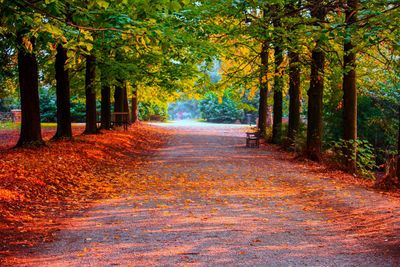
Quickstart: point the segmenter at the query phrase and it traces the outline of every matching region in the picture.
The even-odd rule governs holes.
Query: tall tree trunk
[[[289,95],[290,99],[289,102],[289,113],[288,132],[287,136],[291,146],[294,144],[297,133],[298,134],[300,127],[300,109],[301,105],[300,100],[300,62],[299,53],[291,51],[289,54]]]
[[[321,157],[322,141],[322,135],[323,121],[322,123],[323,107],[324,73],[324,69],[325,55],[320,46],[321,45],[318,40],[312,52],[310,83],[310,87],[308,91],[308,98],[307,141],[306,154],[309,159],[316,161],[320,161]],[[312,16],[320,21],[324,20],[326,13],[325,9],[322,5],[321,1],[315,1],[315,5],[312,11]]]
[[[123,112],[124,106],[124,94],[123,83],[122,81],[118,81],[118,83],[115,88],[114,97],[114,112]],[[122,124],[122,116],[120,115],[116,115],[115,117],[116,125],[121,126]]]
[[[132,101],[131,105],[132,109],[132,123],[136,123],[138,120],[138,100],[137,89],[136,89],[132,91],[132,96],[131,101]]]
[[[35,38],[30,38],[27,42],[23,34],[29,31],[22,31],[17,34],[18,54],[18,63],[19,79],[21,102],[21,127],[19,141],[17,142],[17,146],[33,145],[39,145],[43,144],[41,133],[40,114],[40,105],[38,89],[38,66],[36,56],[34,52],[35,44]],[[28,51],[25,47],[25,45],[28,41],[32,44],[31,51]]]
[[[266,41],[264,41],[261,46],[261,50],[260,54],[261,60],[260,86],[259,92],[260,96],[259,101],[259,108],[258,129],[259,127],[261,133],[265,135],[267,125],[268,111],[268,45]]]
[[[57,48],[57,52],[55,64],[56,87],[57,107],[57,129],[56,133],[54,137],[56,139],[60,138],[64,138],[68,139],[72,138],[71,116],[70,105],[70,87],[69,72],[65,65],[68,58],[67,55],[67,50],[61,45],[63,44],[58,44]]]
[[[399,180],[400,182],[400,105],[399,103],[398,116],[398,123],[399,121],[398,130],[398,143],[397,160],[397,168],[396,173]]]
[[[130,117],[129,106],[127,90],[127,84],[129,83],[125,82],[124,81],[123,92],[123,112],[127,112],[128,113],[127,118],[128,122],[130,122],[129,115]]]
[[[272,139],[272,143],[277,144],[281,143],[282,137],[282,119],[283,113],[282,109],[283,103],[283,70],[282,66],[283,60],[283,50],[278,46],[282,44],[277,44],[275,47],[275,66],[274,87],[273,96],[274,100],[273,107],[273,116]]]
[[[103,129],[107,129],[107,130],[111,128],[111,86],[108,84],[106,75],[104,73],[105,70],[102,70],[101,77],[101,128]]]
[[[346,159],[345,164],[347,171],[354,173],[356,170],[356,149],[357,149],[355,141],[357,138],[357,101],[356,78],[356,54],[354,50],[354,46],[351,40],[351,33],[349,33],[352,26],[353,28],[357,20],[357,13],[359,2],[358,0],[347,0],[347,7],[345,12],[346,16],[346,33],[347,35],[344,42],[344,63],[343,86],[343,138],[346,142],[346,146],[343,151]]]
[[[96,59],[94,55],[90,55],[86,57],[86,76],[85,83],[86,105],[86,123],[85,134],[94,134],[98,133],[96,122],[97,115],[96,112],[96,92],[95,88],[96,68]]]

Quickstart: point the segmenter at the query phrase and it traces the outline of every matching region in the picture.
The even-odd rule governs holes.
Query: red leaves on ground
[[[84,136],[78,134],[73,141],[49,141],[45,147],[31,149],[27,148],[4,150],[10,148],[18,137],[16,131],[2,131],[3,140],[0,153],[0,255],[24,246],[30,246],[35,243],[49,238],[50,233],[43,233],[44,228],[55,230],[56,226],[51,218],[61,216],[70,211],[75,211],[84,208],[84,200],[88,200],[103,196],[109,197],[120,192],[120,184],[129,184],[129,176],[124,173],[146,162],[144,156],[150,154],[165,142],[167,135],[160,129],[144,124],[137,124],[126,131],[105,131],[101,134]],[[48,140],[54,133],[55,129],[46,129],[44,135]],[[83,127],[74,127],[74,132],[79,133],[83,131]],[[43,223],[49,227],[41,227]],[[120,166],[126,166],[123,171]]]

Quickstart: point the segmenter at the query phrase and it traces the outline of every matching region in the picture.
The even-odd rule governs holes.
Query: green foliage
[[[55,93],[51,90],[45,89],[41,89],[39,94],[40,98],[40,105],[41,121],[44,122],[55,122],[57,119],[57,113],[56,100]]]
[[[218,96],[214,93],[208,93],[205,99],[201,100],[199,104],[200,113],[202,118],[210,122],[227,123],[233,123],[244,118],[244,111],[238,108],[238,104],[232,98],[229,92],[230,91],[226,91],[222,99],[218,99]]]
[[[158,121],[166,121],[168,117],[168,108],[167,104],[159,103],[157,103],[149,101],[150,102],[140,102],[138,107],[139,111],[139,119],[145,121],[149,121],[153,120]]]
[[[342,139],[338,141],[333,143],[334,156],[333,159],[336,162],[341,165],[349,161],[356,161],[357,173],[363,177],[369,179],[375,179],[374,175],[372,171],[377,167],[375,159],[375,151],[372,145],[366,140],[362,140],[360,139],[347,141]],[[343,152],[350,148],[355,148],[354,153],[351,153],[351,158],[348,158],[348,154]]]
[[[72,96],[71,99],[71,118],[72,122],[85,122],[85,118],[86,114],[85,112],[86,108],[85,104],[85,100],[76,96]],[[97,110],[99,110],[99,104],[97,101]]]
[[[307,136],[307,125],[303,123],[300,123],[300,127],[298,132],[297,132],[293,141],[288,140],[285,136],[284,138],[283,145],[286,150],[295,152],[296,154],[301,155],[303,154],[306,146]],[[283,133],[287,133],[288,129],[288,125],[287,123],[283,123],[282,127],[282,131]],[[271,138],[272,136],[272,129],[270,130],[271,134]]]
[[[19,99],[16,97],[3,97],[5,98],[0,98],[0,112],[8,112],[12,109],[18,109],[20,108]]]
[[[40,100],[41,122],[57,122],[57,116],[56,97],[55,93],[53,89],[40,89]],[[72,122],[85,122],[85,100],[76,96],[71,96],[71,118]],[[97,110],[101,109],[100,108],[100,104],[101,103],[97,102]]]

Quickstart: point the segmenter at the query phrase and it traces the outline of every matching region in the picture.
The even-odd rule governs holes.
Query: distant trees
[[[340,148],[343,168],[352,173],[356,172],[364,155],[357,154],[366,152],[356,146],[360,137],[383,145],[379,140],[380,133],[372,136],[366,122],[376,126],[377,121],[372,121],[372,114],[358,115],[358,94],[374,104],[379,103],[392,102],[387,91],[378,94],[379,83],[385,88],[395,89],[394,83],[387,80],[395,68],[393,52],[399,49],[393,46],[393,40],[398,39],[399,15],[400,4],[396,2],[387,2],[375,1],[361,2],[357,0],[336,1],[314,0],[303,1],[293,0],[284,0],[268,3],[237,1],[233,4],[226,0],[218,5],[226,8],[231,4],[231,9],[218,14],[227,18],[226,22],[220,20],[213,25],[220,28],[221,35],[216,34],[216,40],[220,42],[225,50],[223,83],[235,84],[240,92],[244,87],[259,91],[259,127],[272,143],[281,143],[289,147],[305,138],[304,151],[307,158],[317,161],[321,160],[323,150],[332,146],[332,141],[343,140],[344,147]],[[269,135],[267,119],[271,105],[273,106],[272,136]],[[289,120],[286,133],[280,134],[282,115],[287,116]],[[394,141],[386,134],[385,149],[394,149]],[[363,132],[358,135],[358,122],[361,118]],[[377,150],[378,161],[382,161],[382,150]],[[306,133],[302,133],[302,124],[306,125]],[[385,114],[390,111],[390,105],[385,107]],[[252,81],[259,80],[256,87]],[[391,128],[382,126],[386,132]],[[357,77],[357,69],[362,73]],[[379,114],[381,120],[386,115]],[[234,16],[236,24],[231,21]],[[387,125],[388,121],[381,122]]]
[[[158,88],[158,95],[173,95],[177,90],[186,91],[192,90],[184,81],[194,84],[195,79],[202,75],[196,66],[212,55],[197,44],[207,39],[187,30],[185,18],[176,14],[185,7],[194,7],[186,1],[153,1],[146,5],[137,0],[119,1],[74,1],[74,3],[62,1],[19,1],[3,0],[0,5],[1,21],[4,26],[0,35],[0,41],[13,37],[14,41],[10,43],[10,47],[0,45],[2,49],[10,49],[11,53],[18,52],[18,65],[22,115],[21,132],[18,146],[43,144],[41,136],[39,86],[51,91],[55,80],[55,85],[57,112],[57,131],[53,139],[72,137],[71,120],[71,86],[73,94],[81,96],[84,91],[86,125],[84,134],[93,134],[98,132],[97,123],[97,91],[101,91],[101,129],[110,129],[111,113],[111,98],[115,87],[117,103],[115,111],[129,112],[132,116],[132,120],[137,121],[138,95],[143,98],[152,98],[154,90],[148,87]],[[47,69],[47,64],[41,64],[39,71],[38,54],[42,63],[54,63],[54,70]],[[129,111],[128,94],[132,95],[132,112]],[[128,91],[130,82],[136,84],[135,90]],[[5,68],[12,68],[12,66],[1,66]],[[143,91],[139,95],[138,88]]]
[[[71,99],[78,97],[85,100],[86,133],[97,133],[98,92],[101,92],[101,129],[110,129],[111,111],[128,111],[131,100],[131,120],[136,122],[138,108],[145,110],[160,108],[160,114],[166,109],[166,102],[186,94],[200,96],[210,88],[220,93],[229,88],[236,88],[239,96],[248,93],[258,97],[258,126],[264,135],[269,135],[270,119],[272,114],[271,142],[292,147],[299,137],[304,139],[305,155],[312,160],[320,160],[325,147],[331,147],[330,142],[342,139],[348,144],[341,149],[348,172],[356,172],[359,149],[356,145],[360,138],[372,140],[380,150],[379,160],[383,160],[383,153],[392,154],[397,147],[394,128],[399,127],[393,108],[398,106],[398,42],[400,23],[399,14],[400,4],[395,1],[370,1],[280,0],[273,3],[254,1],[201,1],[201,4],[188,1],[148,1],[148,5],[142,5],[140,0],[114,1],[26,1],[3,0],[0,5],[1,21],[4,26],[0,36],[2,55],[2,69],[13,69],[12,60],[3,60],[16,54],[22,113],[21,135],[17,145],[41,144],[39,88],[55,88],[57,109],[57,131],[54,138],[71,138]],[[221,63],[222,80],[210,86],[206,70],[217,57]],[[358,110],[359,105],[378,107],[373,110]],[[287,133],[282,121],[284,117],[288,117]],[[385,132],[385,140],[380,142],[381,132]],[[382,131],[371,131],[378,125]],[[302,134],[303,123],[308,129]],[[7,75],[16,75],[11,71]]]

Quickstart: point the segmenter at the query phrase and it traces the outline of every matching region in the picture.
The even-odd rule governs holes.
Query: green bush
[[[229,93],[226,92],[223,97],[221,103],[217,96],[213,93],[207,94],[205,99],[201,100],[199,104],[200,113],[202,118],[209,122],[224,123],[233,123],[244,118],[244,111],[238,108],[238,104],[231,98],[230,99]]]
[[[288,131],[288,124],[283,122],[282,127],[282,131],[284,134],[284,139],[283,143],[285,147],[284,148],[290,151],[292,151],[298,154],[303,154],[305,150],[307,139],[307,125],[304,123],[300,123],[299,131],[297,132],[293,141],[289,140],[286,135]]]
[[[57,122],[57,115],[56,96],[54,91],[50,89],[41,89],[39,93],[40,98],[40,102],[41,122]],[[85,98],[80,98],[76,96],[71,96],[71,118],[72,122],[85,122],[86,111]],[[97,106],[97,110],[100,111],[100,104],[98,100],[96,104]]]
[[[40,105],[41,121],[44,122],[55,122],[57,118],[57,114],[56,99],[55,94],[52,90],[42,89],[41,89],[39,93],[40,101]]]
[[[79,98],[75,96],[72,96],[71,99],[71,120],[74,122],[85,122],[86,114],[86,110],[85,99]],[[97,102],[97,110],[100,110],[100,104],[101,103]]]
[[[343,166],[344,163],[350,160],[356,160],[357,173],[363,177],[371,179],[375,179],[374,175],[372,171],[377,167],[375,159],[375,152],[373,146],[366,140],[359,140],[361,139],[347,141],[342,139],[338,141],[333,143],[334,156],[333,159],[334,161]],[[342,152],[347,148],[356,146],[356,152],[351,155],[350,158]]]
[[[163,121],[167,120],[168,116],[168,108],[167,104],[161,103],[163,104],[159,104],[152,102],[139,102],[138,108],[139,110],[139,119],[145,121],[154,120],[159,121]]]

